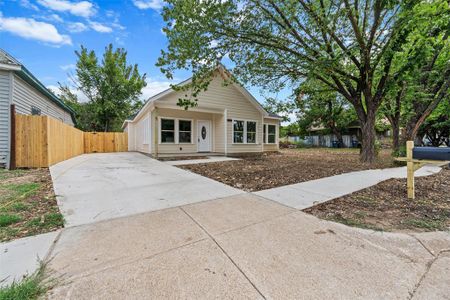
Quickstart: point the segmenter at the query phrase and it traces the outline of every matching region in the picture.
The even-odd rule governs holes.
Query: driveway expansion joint
[[[179,207],[179,209],[183,211],[189,218],[201,228],[224,254],[237,269],[246,279],[258,293],[263,299],[267,299],[267,298],[260,290],[250,279],[245,273],[231,257],[225,250],[209,232],[187,212],[182,208],[184,207]]]
[[[426,265],[426,269],[420,278],[418,282],[415,286],[413,290],[410,294],[410,297],[407,299],[414,299],[415,294],[422,284],[422,283],[428,274],[431,268],[435,262],[439,259],[441,254],[445,253],[450,252],[450,249],[446,249],[439,251],[440,252],[436,255],[434,256],[433,254],[433,259],[430,260]]]

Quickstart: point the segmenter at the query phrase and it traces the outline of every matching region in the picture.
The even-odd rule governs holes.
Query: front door
[[[197,135],[198,139],[198,152],[210,152],[211,150],[211,122],[209,121],[198,121],[197,124],[198,130]]]

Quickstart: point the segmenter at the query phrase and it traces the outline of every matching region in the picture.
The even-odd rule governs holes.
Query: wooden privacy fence
[[[102,152],[121,152],[128,151],[128,139],[126,133],[114,132],[84,132],[66,124],[60,121],[47,116],[35,116],[16,114],[14,120],[15,129],[14,139],[13,160],[14,162],[13,167],[47,167],[57,163],[85,153]]]

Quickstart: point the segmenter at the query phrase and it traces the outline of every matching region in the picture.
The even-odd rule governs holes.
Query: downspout
[[[11,156],[16,154],[11,153],[11,145],[12,139],[16,132],[12,132],[11,126],[12,114],[14,113],[11,108],[13,103],[14,83],[14,77],[13,72],[9,72],[9,95],[8,116],[8,121],[7,119],[8,127],[7,150],[6,163],[5,165],[6,169],[10,169],[11,165]]]
[[[227,156],[228,152],[227,135],[227,128],[228,120],[227,122],[228,116],[227,109],[225,109],[224,112],[224,134],[224,148],[225,156]]]

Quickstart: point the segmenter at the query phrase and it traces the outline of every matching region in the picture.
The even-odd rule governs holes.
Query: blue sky
[[[170,82],[163,76],[155,65],[161,49],[166,48],[167,40],[161,30],[164,25],[160,12],[164,4],[162,0],[88,0],[81,1],[69,0],[0,0],[0,46],[20,61],[40,80],[48,87],[55,88],[58,82],[66,83],[70,82],[68,74],[74,71],[74,66],[76,59],[74,51],[80,49],[80,45],[96,51],[97,55],[103,53],[105,46],[111,43],[116,47],[124,47],[128,53],[128,61],[139,65],[140,73],[147,73],[147,86],[143,91],[143,100],[168,87],[171,83],[175,83],[190,77],[190,73],[186,71],[176,72],[174,81]],[[258,87],[248,87],[250,91],[260,102],[265,101]]]

